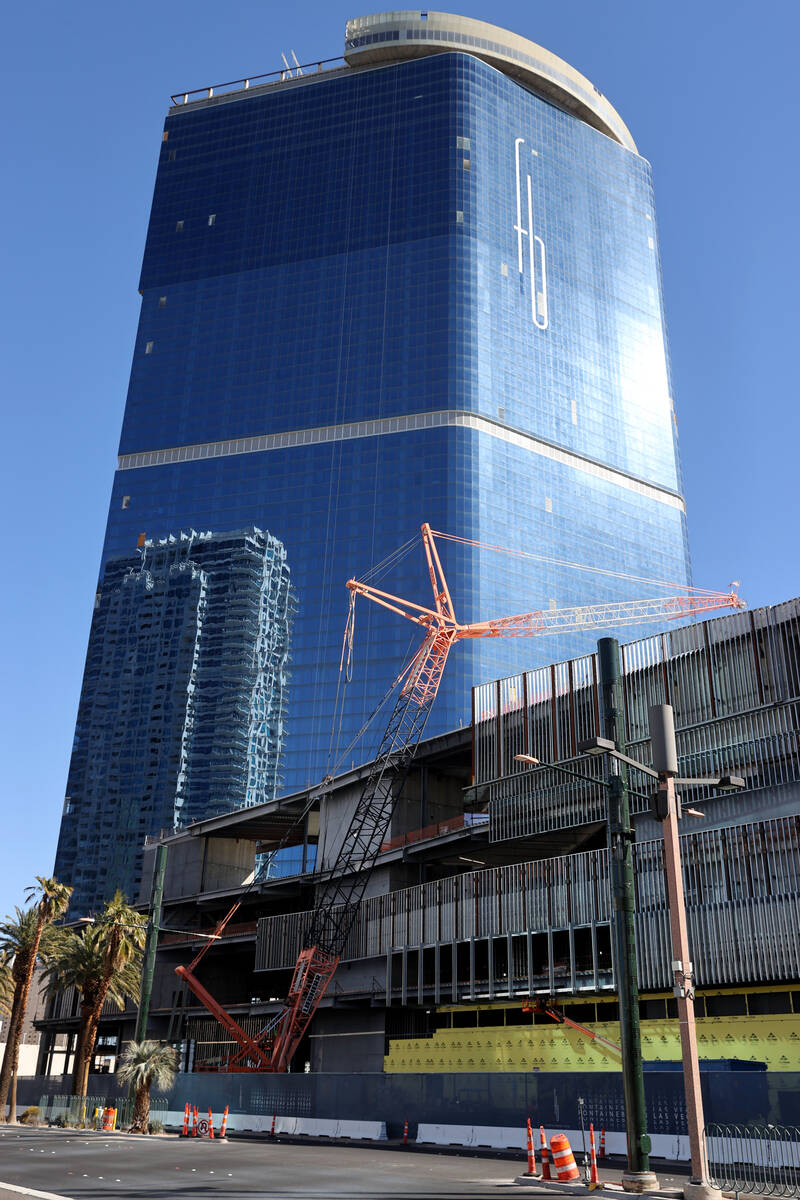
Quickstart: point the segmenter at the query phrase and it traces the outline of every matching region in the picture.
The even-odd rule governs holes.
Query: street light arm
[[[523,762],[531,766],[554,771],[574,777],[584,782],[595,784],[608,790],[610,786],[606,780],[592,776],[588,776],[561,765],[548,762],[523,754],[514,755],[515,761]],[[643,800],[650,801],[651,797],[635,790],[628,788],[629,794]],[[509,778],[505,776],[501,778]]]
[[[601,737],[594,737],[578,744],[578,752],[592,756],[606,754],[656,779],[659,779],[659,772],[645,765],[616,749],[613,742]]]
[[[623,762],[650,777],[660,780],[669,775],[675,783],[690,786],[714,786],[729,790],[738,790],[747,786],[742,776],[726,775],[712,777],[680,777],[671,772],[659,771],[643,764],[616,749],[608,739],[594,737],[580,743],[578,747],[579,752],[591,756],[606,754]],[[525,756],[515,756],[520,759]]]

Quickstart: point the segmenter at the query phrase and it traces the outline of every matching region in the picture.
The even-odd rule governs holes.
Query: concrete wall
[[[164,888],[164,902],[170,902],[205,891],[209,892],[242,886],[251,880],[255,863],[255,842],[247,839],[203,837],[185,837],[169,843]],[[147,846],[145,850],[139,902],[149,902],[156,846]]]
[[[313,1026],[314,1031],[311,1035],[311,1067],[313,1072],[382,1072],[385,1044],[385,1010],[362,1007],[358,1009],[324,1009],[319,1011]]]
[[[34,1042],[25,1043],[20,1046],[18,1076],[33,1076],[36,1071],[39,1048],[38,1040]],[[6,1042],[2,1041],[0,1044],[0,1063],[5,1053]]]

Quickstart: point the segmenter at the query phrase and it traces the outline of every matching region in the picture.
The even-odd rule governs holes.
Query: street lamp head
[[[579,753],[590,755],[602,755],[614,751],[616,748],[614,741],[597,736],[579,743],[578,747]]]
[[[515,761],[522,762],[534,766],[539,766],[541,761],[531,755],[523,754],[518,754],[514,756]]]
[[[720,776],[716,786],[723,790],[738,790],[743,789],[746,785],[745,780],[741,777],[730,775]]]

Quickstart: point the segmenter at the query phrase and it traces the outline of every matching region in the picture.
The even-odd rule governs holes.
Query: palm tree
[[[66,913],[73,888],[58,882],[55,878],[36,876],[36,885],[26,893],[26,902],[37,901],[27,910],[16,909],[16,919],[8,919],[0,925],[0,951],[13,958],[12,975],[14,990],[6,1047],[0,1072],[0,1122],[5,1120],[5,1106],[11,1092],[8,1122],[16,1122],[16,1082],[21,1038],[31,984],[38,960],[45,957],[53,923]]]
[[[175,1048],[157,1041],[144,1040],[127,1042],[121,1057],[121,1063],[117,1071],[117,1079],[124,1084],[132,1084],[136,1090],[131,1131],[145,1134],[149,1132],[150,1090],[153,1083],[161,1090],[167,1091],[172,1085],[177,1072],[178,1056]]]
[[[73,986],[80,994],[80,1022],[72,1081],[72,1094],[85,1096],[102,1010],[107,1000],[123,1009],[126,998],[139,999],[141,962],[148,918],[130,906],[119,890],[107,904],[98,920],[78,934],[73,931],[65,931],[60,937],[58,949],[46,971],[51,993]]]

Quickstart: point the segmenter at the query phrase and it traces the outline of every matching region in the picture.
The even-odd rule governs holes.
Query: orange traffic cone
[[[225,1138],[226,1136],[227,1118],[228,1120],[229,1107],[230,1106],[226,1105],[224,1111],[222,1119],[221,1126],[219,1134],[219,1138]]]
[[[568,1139],[562,1132],[552,1136],[550,1147],[559,1182],[567,1182],[580,1178],[580,1173],[575,1162],[574,1156]]]
[[[591,1122],[589,1127],[590,1137],[590,1185],[599,1185],[599,1176],[598,1171],[594,1129],[593,1125]]]
[[[407,1145],[408,1141],[408,1129],[409,1123],[407,1117],[404,1122],[403,1137],[403,1145]]]
[[[536,1169],[532,1127],[530,1118],[527,1119],[527,1145],[528,1167],[527,1176],[536,1176]]]
[[[191,1137],[198,1138],[198,1133],[199,1113],[196,1105],[193,1109],[193,1124]]]
[[[270,1137],[275,1137],[276,1119],[276,1114],[274,1113],[273,1115],[270,1133]]]
[[[552,1178],[550,1170],[549,1154],[546,1136],[543,1126],[540,1126],[540,1149],[542,1164],[542,1179],[548,1181]]]
[[[208,1111],[209,1121],[209,1139],[214,1141],[215,1134],[214,1136],[213,1118],[211,1109],[209,1107]]]
[[[190,1117],[190,1107],[188,1101],[185,1105],[183,1124],[181,1134],[182,1137],[186,1137],[188,1133]]]

